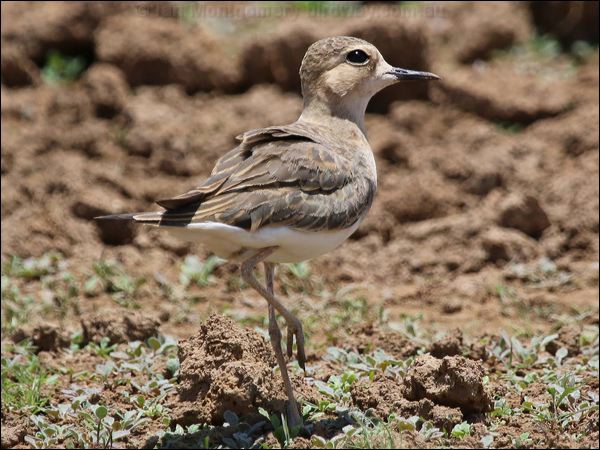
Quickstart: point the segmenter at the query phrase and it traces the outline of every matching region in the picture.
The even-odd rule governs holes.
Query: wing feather
[[[179,196],[158,201],[167,211],[160,213],[159,224],[183,226],[194,222],[217,221],[238,226],[254,231],[269,224],[282,224],[310,230],[342,228],[352,225],[370,206],[375,190],[375,185],[359,173],[360,169],[329,142],[323,141],[318,130],[312,130],[305,124],[293,124],[288,126],[252,130],[239,137],[242,143],[218,160],[209,178],[196,188]],[[144,221],[157,220],[155,215],[139,218]]]

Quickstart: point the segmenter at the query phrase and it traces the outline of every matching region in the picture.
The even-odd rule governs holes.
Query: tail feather
[[[100,216],[94,217],[94,220],[105,221],[132,221],[140,223],[155,224],[159,224],[161,220],[163,212],[147,212],[145,213],[129,213],[110,215]]]

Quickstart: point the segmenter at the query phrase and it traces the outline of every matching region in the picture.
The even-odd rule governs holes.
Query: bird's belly
[[[277,263],[293,263],[311,259],[334,250],[356,230],[360,221],[348,228],[339,230],[305,231],[294,229],[284,226],[268,226],[253,232],[237,227],[216,222],[207,222],[192,224],[185,227],[164,227],[178,237],[186,240],[199,243],[218,256],[225,259],[230,259],[245,249],[273,247],[279,247],[265,261]]]

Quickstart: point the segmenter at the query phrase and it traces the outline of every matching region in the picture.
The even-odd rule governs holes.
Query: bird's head
[[[367,104],[372,96],[387,86],[403,81],[412,80],[436,80],[440,78],[433,73],[416,71],[395,67],[388,64],[375,46],[361,39],[344,36],[337,36],[323,39],[316,42],[309,47],[303,59],[300,70],[302,90],[306,106],[316,99],[320,103],[325,103],[334,108],[339,106],[342,110],[349,109],[348,114],[363,114]]]

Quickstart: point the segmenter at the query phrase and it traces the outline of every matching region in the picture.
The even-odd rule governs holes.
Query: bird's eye
[[[353,50],[347,54],[346,59],[349,63],[354,64],[364,64],[369,60],[369,56],[362,50]]]

